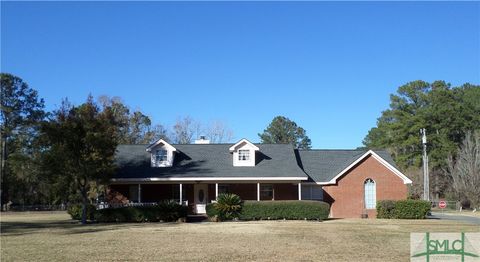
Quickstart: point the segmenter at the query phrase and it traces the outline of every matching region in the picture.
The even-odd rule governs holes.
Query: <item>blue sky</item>
[[[204,122],[222,120],[234,131],[235,139],[245,138],[255,141],[275,115],[285,115],[306,129],[314,148],[354,148],[361,145],[362,140],[384,110],[388,108],[390,95],[401,85],[417,79],[428,81],[443,79],[455,86],[467,82],[480,84],[480,2],[474,2],[232,2],[1,2],[1,71],[19,75],[44,97],[49,110],[56,108],[64,96],[74,103],[82,103],[90,92],[95,97],[102,95],[121,96],[130,107],[140,109],[158,123],[171,127],[178,117],[187,115]]]

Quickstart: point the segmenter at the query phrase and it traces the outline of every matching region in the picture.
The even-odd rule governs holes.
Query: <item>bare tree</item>
[[[409,167],[406,171],[407,176],[411,179],[412,179],[413,183],[409,189],[410,197],[414,199],[420,199],[423,193],[423,173],[421,169],[417,167]]]
[[[207,127],[206,132],[206,134],[212,143],[220,143],[229,142],[232,140],[233,136],[233,131],[226,126],[223,122],[219,121],[214,121]]]
[[[170,139],[169,140],[167,129],[162,125],[158,124],[154,126],[153,126],[149,132],[150,137],[149,143],[152,143],[160,139],[164,139],[165,141],[169,141]]]
[[[147,144],[155,141],[161,138],[167,138],[165,127],[158,125],[152,126],[152,122],[150,118],[139,110],[138,109],[133,111],[124,103],[120,97],[115,97],[101,96],[99,99],[100,104],[104,109],[108,107],[111,108],[117,123],[119,123],[119,144]]]
[[[187,144],[192,143],[194,139],[198,138],[204,135],[209,139],[211,143],[219,143],[230,142],[233,137],[233,133],[223,122],[219,121],[213,121],[207,125],[206,125],[199,121],[194,120],[191,116],[187,116],[182,118],[178,118],[173,128],[172,139],[174,143],[183,144]]]
[[[194,136],[199,128],[200,127],[196,123],[191,117],[187,116],[188,117],[178,118],[173,128],[173,139],[175,143],[182,144],[188,144],[192,143]]]
[[[465,198],[469,200],[473,206],[477,208],[480,207],[480,131],[474,132],[476,133],[468,132],[459,150],[456,159],[452,156],[448,156],[448,167],[447,171],[453,180],[453,187],[459,197]]]

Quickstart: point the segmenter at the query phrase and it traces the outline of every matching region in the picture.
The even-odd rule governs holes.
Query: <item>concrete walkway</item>
[[[432,212],[430,216],[427,217],[430,219],[435,219],[450,220],[467,223],[480,225],[480,217],[477,217],[465,215],[457,215],[450,213]]]

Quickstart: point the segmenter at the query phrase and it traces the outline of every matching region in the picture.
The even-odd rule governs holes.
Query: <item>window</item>
[[[261,185],[260,188],[260,199],[263,200],[273,200],[274,198],[274,192],[273,185]]]
[[[302,187],[301,191],[302,195],[302,200],[323,200],[323,191],[320,185],[303,185],[302,183]]]
[[[157,150],[156,149],[156,153],[155,158],[157,163],[159,162],[163,162],[167,161],[167,150],[161,149]]]
[[[130,202],[139,202],[139,194],[138,196],[139,190],[139,186],[137,185],[130,185],[129,188],[129,193],[128,198]]]
[[[368,209],[375,209],[376,207],[376,186],[375,182],[371,179],[367,179],[364,184],[365,205],[365,208]]]
[[[178,202],[180,198],[180,185],[178,184],[172,184],[171,193],[171,199],[172,199]],[[182,191],[182,200],[185,201],[187,200],[187,193],[188,185],[183,184]]]
[[[238,153],[238,160],[242,161],[246,161],[250,159],[250,150],[239,150]]]
[[[218,187],[218,194],[230,193],[229,185],[221,184],[219,184]]]

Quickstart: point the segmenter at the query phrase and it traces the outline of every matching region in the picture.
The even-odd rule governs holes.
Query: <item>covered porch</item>
[[[192,214],[202,214],[206,213],[206,205],[217,200],[219,194],[226,193],[230,193],[237,194],[243,200],[264,201],[312,199],[311,188],[299,181],[205,181],[153,182],[146,182],[140,181],[136,183],[132,182],[128,183],[115,183],[110,185],[110,193],[115,192],[117,200],[122,198],[121,203],[125,204],[138,203],[155,203],[166,200],[173,200],[187,206]],[[317,194],[316,199],[321,200],[323,194]]]

